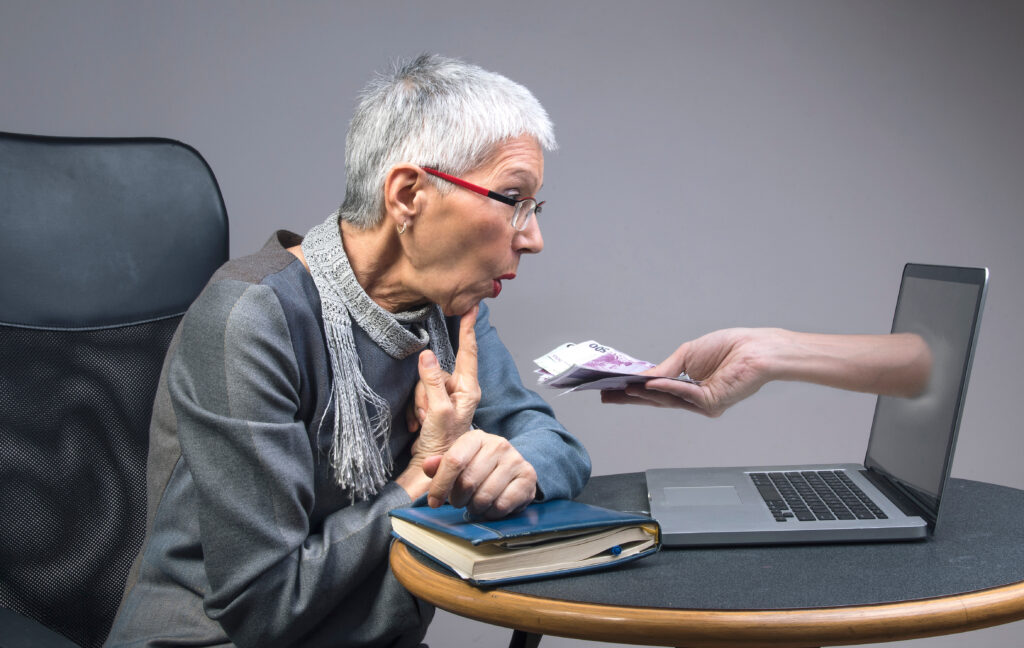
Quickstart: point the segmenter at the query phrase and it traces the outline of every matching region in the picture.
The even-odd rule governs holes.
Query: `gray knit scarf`
[[[393,465],[389,445],[392,419],[388,402],[372,390],[363,376],[353,334],[354,322],[383,350],[394,359],[403,359],[429,346],[436,355],[442,368],[451,373],[454,366],[454,356],[442,311],[437,305],[431,304],[415,311],[393,314],[383,309],[370,298],[357,281],[344,249],[339,224],[339,212],[335,212],[325,221],[308,232],[301,246],[320,297],[324,326],[332,371],[331,399],[334,403],[334,430],[329,459],[338,485],[349,490],[353,502],[371,497],[386,483]]]

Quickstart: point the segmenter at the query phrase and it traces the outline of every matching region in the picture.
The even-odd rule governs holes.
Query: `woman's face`
[[[462,315],[482,299],[497,297],[502,288],[502,281],[515,278],[522,253],[539,253],[544,245],[536,215],[522,232],[516,231],[511,225],[514,207],[454,185],[453,190],[444,196],[435,191],[436,197],[412,229],[418,243],[417,252],[411,260],[423,282],[424,296],[441,306],[446,315]],[[534,137],[524,136],[505,142],[482,166],[460,177],[468,181],[514,199],[536,196],[543,182],[543,152]]]

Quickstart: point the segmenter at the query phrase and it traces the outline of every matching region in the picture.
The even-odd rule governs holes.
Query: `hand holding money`
[[[655,377],[640,374],[656,366],[652,363],[634,358],[611,347],[591,340],[583,342],[563,344],[535,360],[537,365],[538,383],[551,388],[561,388],[567,391],[586,390],[620,390],[631,384],[643,383]],[[674,379],[692,383],[696,383],[684,373]]]
[[[730,407],[754,394],[767,382],[775,380],[798,380],[844,389],[897,396],[911,397],[921,392],[929,379],[932,361],[929,347],[920,336],[913,334],[865,335],[827,335],[795,332],[777,328],[730,328],[712,332],[684,343],[650,373],[671,376],[684,368],[702,380],[694,384],[668,379],[652,379],[641,388],[637,386],[602,393],[602,402],[685,409],[711,417],[719,416]]]

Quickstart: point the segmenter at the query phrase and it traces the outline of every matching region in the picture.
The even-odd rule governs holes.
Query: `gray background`
[[[1024,4],[1017,2],[452,2],[94,2],[3,0],[0,4],[0,130],[46,134],[172,137],[201,150],[219,178],[231,219],[232,255],[251,253],[279,226],[305,233],[342,200],[344,135],[355,95],[370,75],[393,59],[433,51],[465,58],[526,84],[554,119],[561,150],[547,157],[543,255],[524,259],[519,277],[492,303],[494,321],[529,382],[533,358],[562,342],[595,339],[642,358],[659,361],[684,340],[727,325],[774,326],[821,332],[879,333],[888,331],[902,265],[908,261],[989,266],[993,276],[953,475],[1024,488],[1024,438],[1019,429],[1022,298],[1024,173]],[[601,406],[594,394],[547,395],[561,418],[590,448],[596,475],[658,466],[861,459],[866,443],[874,398],[807,385],[774,383],[716,420],[664,410]],[[509,632],[440,613],[427,639],[434,645],[503,645]],[[964,636],[907,642],[914,646],[1017,646],[1023,625],[1019,623]],[[582,646],[586,643],[548,637],[542,646]]]

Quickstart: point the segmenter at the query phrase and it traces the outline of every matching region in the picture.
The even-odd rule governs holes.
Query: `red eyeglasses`
[[[517,200],[432,168],[421,167],[426,173],[447,181],[469,190],[515,208],[511,221],[512,227],[517,231],[522,231],[527,228],[533,215],[541,213],[545,201],[538,202],[532,197],[528,197]]]

